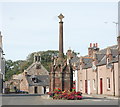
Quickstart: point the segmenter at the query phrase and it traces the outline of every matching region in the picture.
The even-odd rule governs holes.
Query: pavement
[[[92,96],[94,95],[84,95],[83,93],[83,99],[81,100],[53,100],[53,99],[48,96],[50,95],[38,95],[32,94],[34,95],[24,94],[25,95],[21,94],[18,94],[14,95],[16,94],[11,95],[13,94],[9,94],[5,95],[5,93],[2,97],[2,105],[118,105],[118,99],[114,98],[115,99],[111,99],[114,97],[106,97],[102,95]]]
[[[102,98],[113,99],[120,99],[119,97],[108,95],[104,95],[92,94],[84,94],[81,96],[86,97],[98,98]]]
[[[84,100],[85,97],[85,99],[88,98],[86,99],[97,98],[103,98],[106,99],[104,98],[109,99],[117,99],[118,101],[119,97],[114,96],[102,95],[93,94],[87,95],[89,94],[84,94],[82,95]],[[42,95],[41,98],[46,99],[53,99],[49,97],[49,95]]]
[[[114,99],[120,99],[119,97],[107,95],[103,95],[93,94],[82,94],[83,98],[101,98]],[[41,96],[41,98],[46,99],[52,99],[48,96],[50,95],[44,94],[0,94],[0,96]]]
[[[43,94],[0,94],[0,96],[41,96]]]

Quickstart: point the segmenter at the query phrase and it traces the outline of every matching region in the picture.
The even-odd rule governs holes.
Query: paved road
[[[81,100],[58,100],[46,99],[46,97],[42,96],[37,96],[33,95],[35,96],[27,95],[20,95],[22,96],[14,95],[6,95],[8,96],[3,96],[2,99],[2,105],[118,105],[118,100],[116,99],[98,98],[88,97],[83,97],[83,99]]]

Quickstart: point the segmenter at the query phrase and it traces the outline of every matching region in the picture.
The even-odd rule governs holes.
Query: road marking
[[[102,100],[105,101],[111,101],[109,100]]]
[[[103,101],[111,101],[109,100],[98,99],[86,99],[84,100],[91,101],[100,101],[98,102]]]
[[[95,101],[111,101],[109,100],[92,100]]]
[[[92,100],[95,101],[103,101],[101,100]]]

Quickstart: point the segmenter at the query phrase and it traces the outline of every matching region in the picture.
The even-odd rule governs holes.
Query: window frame
[[[108,78],[107,76],[107,90],[110,90],[111,86],[111,82],[109,81],[111,81],[109,76]]]
[[[93,89],[96,90],[96,82],[94,78],[93,81]]]
[[[83,84],[81,79],[80,81],[80,90],[81,92],[83,88]]]

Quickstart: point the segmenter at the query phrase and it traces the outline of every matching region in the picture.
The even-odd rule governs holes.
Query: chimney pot
[[[98,43],[96,43],[96,47],[98,47]]]
[[[95,47],[95,43],[94,42],[93,47]]]
[[[90,43],[90,47],[92,47],[92,43]]]

